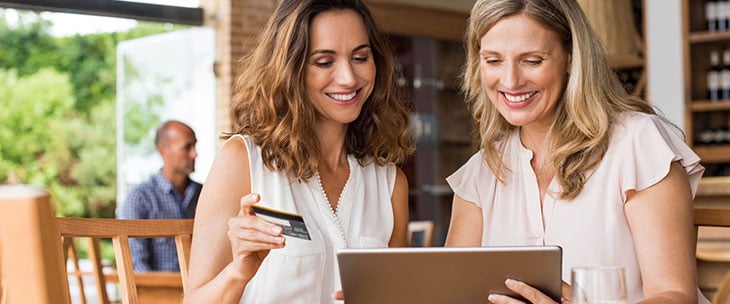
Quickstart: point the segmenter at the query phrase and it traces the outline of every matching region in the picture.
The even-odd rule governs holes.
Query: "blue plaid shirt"
[[[130,192],[123,206],[117,215],[117,218],[126,219],[167,219],[190,218],[194,217],[198,199],[202,186],[201,184],[191,180],[186,189],[184,197],[180,195],[169,180],[160,171],[147,181],[133,188]],[[130,247],[135,271],[179,271],[175,241],[171,238],[130,238]]]

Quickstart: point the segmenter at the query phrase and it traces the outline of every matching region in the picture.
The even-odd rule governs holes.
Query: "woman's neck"
[[[330,125],[320,124],[317,129],[317,135],[320,143],[321,161],[320,167],[325,167],[328,171],[332,172],[336,171],[342,167],[348,167],[345,145],[345,138],[347,130],[347,125]]]

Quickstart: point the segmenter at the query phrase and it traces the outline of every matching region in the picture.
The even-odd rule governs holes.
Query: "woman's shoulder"
[[[228,138],[224,141],[220,148],[219,153],[232,153],[239,154],[248,150],[247,145],[247,136],[239,134],[233,134]]]
[[[361,158],[359,158],[352,154],[347,155],[350,166],[358,166],[360,171],[365,172],[371,172],[375,174],[383,174],[394,177],[398,168],[397,165],[391,162],[381,161],[383,160],[377,161],[374,157],[368,156]]]
[[[658,132],[662,133],[663,135],[678,136],[683,137],[682,131],[675,125],[667,119],[657,114],[644,113],[640,112],[631,111],[625,112],[619,114],[613,130],[615,139],[630,137],[630,138],[646,136],[652,136]]]
[[[461,181],[466,182],[470,180],[477,181],[483,181],[486,179],[491,179],[496,178],[488,166],[482,151],[480,150],[471,155],[464,164],[447,178],[447,181],[452,182]]]
[[[617,122],[623,125],[626,125],[630,127],[639,124],[647,123],[655,119],[659,119],[658,115],[654,114],[632,111],[626,111],[618,114]]]
[[[251,157],[252,157],[251,152],[255,153],[256,149],[251,138],[247,135],[236,134],[232,135],[223,142],[216,155],[216,161],[226,164],[232,165],[230,166],[244,164],[247,168]]]

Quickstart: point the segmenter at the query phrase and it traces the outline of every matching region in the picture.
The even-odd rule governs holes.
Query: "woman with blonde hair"
[[[230,109],[235,131],[222,146],[203,188],[197,210],[190,263],[189,286],[185,303],[332,303],[331,294],[340,288],[335,256],[337,248],[405,246],[408,220],[408,189],[406,177],[395,165],[403,162],[415,149],[409,130],[407,112],[396,97],[393,57],[388,41],[378,30],[367,8],[360,0],[283,0],[271,17],[253,53],[243,59],[241,75],[236,82],[236,93]],[[253,211],[254,205],[301,215],[309,237],[283,236],[281,227],[265,220]]]
[[[451,223],[446,246],[557,245],[563,247],[563,280],[569,282],[571,268],[579,266],[620,266],[626,269],[629,302],[656,303],[694,303],[705,300],[696,288],[695,243],[692,202],[703,169],[698,157],[684,142],[680,131],[656,113],[649,104],[625,92],[611,69],[603,48],[576,0],[478,0],[472,10],[466,35],[468,55],[463,87],[478,130],[480,150],[447,180],[455,192]],[[534,288],[516,280],[507,280],[506,286],[533,303],[553,303],[549,298]],[[493,303],[518,303],[515,299],[493,293],[488,299]],[[566,284],[563,294],[564,302],[570,302],[570,290]]]

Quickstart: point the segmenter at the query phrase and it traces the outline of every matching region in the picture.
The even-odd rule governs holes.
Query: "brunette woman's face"
[[[490,100],[506,121],[515,126],[549,128],[555,118],[556,106],[562,98],[570,64],[570,57],[562,45],[559,36],[522,13],[504,18],[497,22],[480,40],[480,66],[482,82]]]
[[[318,113],[318,118],[323,121],[329,121],[341,124],[347,124],[353,121],[360,115],[361,109],[373,90],[376,76],[376,68],[368,35],[361,18],[357,13],[351,10],[338,10],[320,13],[312,20],[310,28],[310,44],[305,73],[305,79],[307,95]]]

